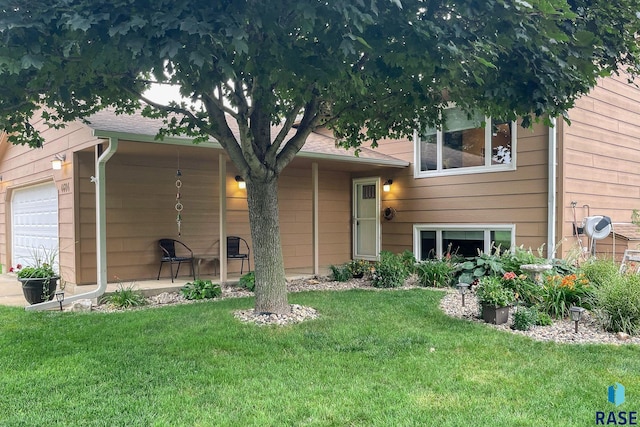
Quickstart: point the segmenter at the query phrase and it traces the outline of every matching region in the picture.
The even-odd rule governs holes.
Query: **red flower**
[[[21,264],[17,264],[16,267],[18,270],[21,269],[22,269],[22,265]]]
[[[12,267],[10,267],[9,270],[9,272],[14,272],[14,268]]]

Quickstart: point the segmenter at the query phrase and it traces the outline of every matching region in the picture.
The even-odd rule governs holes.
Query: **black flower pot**
[[[498,307],[494,305],[482,304],[482,317],[485,322],[495,324],[497,325],[505,323],[508,321],[509,307]]]
[[[23,293],[26,299],[29,304],[35,304],[52,300],[55,294],[59,277],[50,277],[48,278],[20,278],[18,279],[22,284]]]

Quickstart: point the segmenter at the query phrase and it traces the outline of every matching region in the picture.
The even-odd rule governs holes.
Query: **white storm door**
[[[12,253],[12,267],[18,264],[27,265],[33,265],[33,259],[36,254],[42,255],[44,250],[47,254],[57,254],[59,242],[58,237],[58,191],[54,182],[16,190],[14,191],[11,203]]]
[[[379,195],[380,182],[380,178],[364,178],[353,180],[353,209],[352,213],[353,219],[353,257],[357,259],[377,260],[380,252],[380,193]]]

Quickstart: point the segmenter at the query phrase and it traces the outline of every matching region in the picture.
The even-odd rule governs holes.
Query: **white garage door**
[[[18,264],[27,265],[32,265],[34,256],[38,253],[41,257],[44,253],[58,253],[58,192],[54,183],[48,183],[17,190],[14,192],[11,205],[12,219],[12,267]]]

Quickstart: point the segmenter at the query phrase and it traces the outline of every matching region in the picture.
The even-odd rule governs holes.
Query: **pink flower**
[[[21,268],[22,270],[22,265],[21,264],[17,264],[16,267],[16,269],[20,270]]]
[[[503,279],[510,280],[514,279],[518,276],[513,272],[507,272],[503,275]]]

